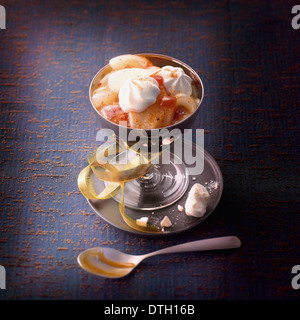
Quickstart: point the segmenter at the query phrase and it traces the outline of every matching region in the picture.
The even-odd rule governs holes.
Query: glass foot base
[[[189,184],[189,180],[186,168],[184,163],[180,164],[175,163],[175,155],[171,154],[170,163],[166,164],[153,165],[152,170],[143,177],[135,180],[130,181],[125,183],[124,192],[125,206],[132,209],[145,210],[154,211],[169,206],[181,198],[185,193]],[[119,194],[113,198],[120,203],[121,199],[121,194]]]

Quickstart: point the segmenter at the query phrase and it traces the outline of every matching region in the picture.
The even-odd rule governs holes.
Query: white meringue
[[[164,80],[164,85],[166,89],[169,93],[173,95],[182,94],[187,96],[191,96],[192,94],[192,79],[186,74],[185,73],[183,69],[179,67],[165,66],[156,74],[162,76]]]

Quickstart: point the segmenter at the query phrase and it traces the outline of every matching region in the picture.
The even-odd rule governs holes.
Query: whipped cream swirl
[[[141,76],[133,77],[129,79],[124,83],[120,89],[119,94],[119,104],[123,111],[127,113],[130,112],[142,112],[147,109],[150,105],[154,104],[160,92],[159,85],[157,81],[153,77]]]
[[[182,94],[187,96],[191,96],[192,94],[192,84],[191,86],[192,79],[186,74],[185,73],[183,69],[179,67],[165,66],[157,73],[157,74],[163,77],[164,81],[164,85],[166,89],[169,93],[173,95]]]

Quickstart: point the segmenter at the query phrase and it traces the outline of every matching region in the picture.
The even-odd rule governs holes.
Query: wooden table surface
[[[292,288],[292,266],[300,264],[299,161],[300,47],[300,31],[291,26],[293,1],[278,0],[272,1],[87,1],[74,0],[28,1],[7,0],[0,3],[6,8],[6,30],[0,30],[0,139],[1,204],[0,211],[0,264],[6,268],[6,290],[0,290],[0,299],[181,299],[299,299],[299,291]],[[202,107],[193,127],[205,129],[205,148],[218,162],[224,177],[224,192],[217,209],[203,224],[187,232],[160,239],[135,235],[116,229],[95,215],[77,188],[77,175],[87,163],[86,155],[96,147],[96,134],[100,127],[88,98],[88,86],[95,72],[117,54],[151,52],[170,55],[187,63],[198,72],[204,83],[205,95]],[[241,249],[218,252],[190,253],[154,257],[146,261],[128,277],[118,280],[103,279],[90,275],[78,267],[76,257],[84,249],[97,246],[108,246],[135,254],[141,254],[182,242],[223,235],[238,235],[243,243]]]

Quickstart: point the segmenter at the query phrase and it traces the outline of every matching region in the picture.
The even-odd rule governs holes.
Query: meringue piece
[[[145,69],[139,68],[127,68],[113,72],[109,75],[107,83],[110,90],[114,92],[119,93],[120,89],[128,79],[139,76],[142,77],[146,77],[151,75],[159,71],[161,69],[158,67],[153,66]]]
[[[169,216],[165,216],[161,222],[160,225],[161,223],[161,227],[171,227],[172,225],[172,223],[168,217]]]
[[[140,219],[136,219],[136,224],[140,226],[146,227],[149,219],[148,217],[141,217]]]
[[[182,212],[184,209],[184,207],[180,205],[178,205],[177,209],[178,207],[178,211]]]
[[[119,94],[119,104],[123,111],[128,113],[131,112],[142,112],[146,110],[150,105],[154,104],[160,92],[159,85],[155,79],[151,77],[136,77],[128,79],[120,89]]]
[[[195,183],[191,189],[188,195],[188,197],[185,204],[185,211],[188,216],[201,217],[206,213],[207,204],[210,198],[210,196],[208,192],[204,186],[198,183]]]
[[[189,96],[193,95],[192,94],[192,86],[191,84],[192,80],[189,76],[185,74],[183,69],[182,68],[169,66],[165,66],[156,74],[162,76],[164,80],[164,85],[166,89],[169,93],[174,95],[181,94]]]

